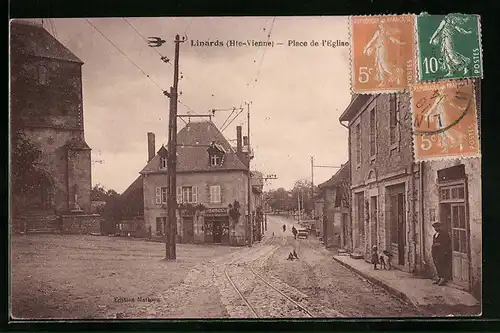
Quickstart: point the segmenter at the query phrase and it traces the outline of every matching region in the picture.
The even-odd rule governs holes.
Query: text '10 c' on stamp
[[[477,114],[474,85],[471,81],[465,80],[443,81],[435,83],[424,83],[413,86],[411,90],[411,103],[414,138],[414,147],[415,159],[419,161],[435,159],[459,157],[480,157],[480,144],[478,135]]]
[[[418,52],[419,80],[426,82],[444,79],[483,78],[480,20],[478,15],[461,14],[455,13],[444,15],[431,15],[424,13],[417,16],[417,30]]]
[[[415,81],[416,71],[414,61],[414,15],[388,15],[386,16],[354,16],[350,18],[350,29],[352,41],[351,46],[351,88],[353,93],[387,93],[402,92],[408,89]]]

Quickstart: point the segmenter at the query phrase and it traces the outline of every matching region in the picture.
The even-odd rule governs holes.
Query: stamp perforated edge
[[[355,91],[353,82],[354,78],[353,65],[353,54],[352,50],[354,46],[354,41],[352,31],[352,19],[355,17],[384,17],[405,16],[409,16],[413,17],[413,27],[414,55],[414,62],[415,60],[415,48],[417,45],[415,41],[416,17],[417,15],[413,13],[404,13],[400,14],[386,14],[364,15],[360,15],[348,16],[348,31],[351,45],[350,46],[349,51],[350,85],[350,89],[351,95],[361,95],[382,94],[405,93],[409,93],[411,86],[400,89],[374,90]],[[417,84],[417,76],[418,74],[414,63],[414,80]]]
[[[480,114],[477,104],[478,104],[476,94],[476,80],[480,80],[477,78],[474,79],[468,78],[457,80],[446,80],[434,82],[425,82],[419,83],[423,85],[430,84],[441,84],[454,83],[458,84],[458,82],[463,81],[470,82],[472,85],[472,97],[475,104],[476,110],[475,132],[477,136],[478,140],[478,147],[477,152],[469,153],[461,155],[457,154],[446,156],[422,157],[416,157],[416,137],[420,135],[415,134],[413,127],[414,122],[415,122],[413,106],[413,97],[414,89],[410,89],[410,109],[412,121],[411,123],[412,137],[412,152],[413,158],[415,162],[438,161],[443,160],[462,159],[479,158],[479,160],[482,156],[481,151],[481,136],[480,136],[478,123]],[[415,86],[419,85],[418,83]]]
[[[481,19],[480,15],[476,14],[465,14],[467,15],[476,16],[478,25],[478,37],[480,53],[481,76],[477,76],[461,78],[451,78],[431,80],[422,80],[421,75],[421,69],[419,48],[418,29],[418,17],[424,15],[433,15],[423,12],[415,16],[414,27],[414,40],[416,44],[415,47],[415,59],[417,63],[416,67],[416,79],[415,84],[435,83],[454,80],[469,80],[482,79],[484,78],[483,55],[482,38],[481,23]],[[445,15],[452,14],[448,13]]]

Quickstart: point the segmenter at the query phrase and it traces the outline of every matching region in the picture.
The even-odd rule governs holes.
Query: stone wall
[[[101,234],[101,223],[103,223],[103,219],[100,215],[96,214],[84,214],[80,215],[62,215],[62,234]]]

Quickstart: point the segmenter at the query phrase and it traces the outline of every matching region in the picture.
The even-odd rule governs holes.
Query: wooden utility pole
[[[314,220],[315,211],[314,202],[314,158],[315,157],[311,156],[311,194],[311,202],[313,206],[312,209],[312,216]]]
[[[177,223],[176,212],[177,208],[176,187],[177,141],[177,115],[178,93],[179,69],[179,48],[181,41],[178,33],[175,37],[174,74],[174,80],[173,87],[170,88],[170,103],[169,126],[168,156],[167,161],[167,222],[165,239],[166,243],[166,260],[176,260],[176,245]]]
[[[247,103],[247,128],[248,134],[247,132],[248,154],[248,185],[247,189],[248,203],[248,222],[250,226],[250,238],[249,247],[252,247],[253,239],[253,224],[251,212],[251,178],[250,159],[251,161],[250,155],[251,157],[250,144],[250,103]]]

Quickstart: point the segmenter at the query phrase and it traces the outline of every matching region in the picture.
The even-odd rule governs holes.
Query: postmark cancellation
[[[419,161],[437,159],[463,157],[480,157],[480,142],[478,134],[477,109],[474,84],[471,80],[455,80],[453,81],[443,81],[435,83],[426,83],[414,85],[411,90],[412,123],[414,135],[414,148],[415,160]]]

